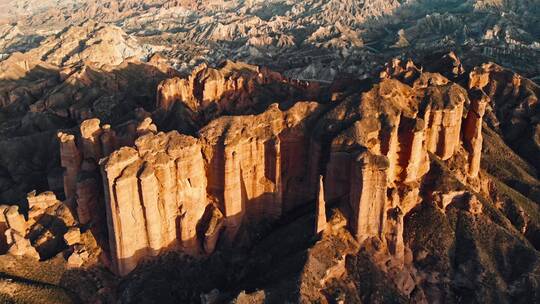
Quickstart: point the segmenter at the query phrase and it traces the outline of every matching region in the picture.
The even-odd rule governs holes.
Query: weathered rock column
[[[99,206],[98,202],[99,198],[98,198],[100,191],[98,187],[98,183],[95,178],[88,176],[80,176],[77,185],[76,189],[77,197],[77,213],[79,222],[84,225],[93,222],[97,225],[101,221],[98,210]]]
[[[350,219],[351,230],[354,236],[361,242],[367,238],[373,236],[379,237],[381,240],[384,228],[387,185],[387,171],[389,166],[388,160],[385,156],[375,155],[368,152],[361,152],[352,164],[350,191],[350,206],[352,213]]]
[[[155,174],[158,180],[159,186],[159,204],[163,210],[164,215],[163,222],[164,243],[169,247],[173,248],[178,245],[177,232],[177,219],[179,212],[179,207],[177,203],[176,174],[176,167],[174,162],[169,155],[163,152],[159,152],[156,156],[154,166],[155,170]]]
[[[449,110],[445,109],[442,120],[443,127],[442,134],[442,139],[443,143],[441,147],[440,145],[437,154],[444,160],[449,159],[453,155],[455,150],[459,147],[459,140],[460,136],[461,126],[463,111],[463,102],[454,108]]]
[[[427,135],[428,150],[445,160],[450,158],[453,154],[455,150],[459,145],[460,132],[463,110],[463,104],[458,104],[455,108],[447,109],[431,109],[429,120],[430,124],[428,126],[427,131],[428,137]]]
[[[144,214],[146,225],[146,229],[150,250],[150,254],[157,255],[162,248],[166,246],[163,237],[163,232],[162,228],[163,226],[159,204],[159,186],[154,167],[151,163],[147,162],[144,165],[144,171],[139,175],[140,190],[142,197],[142,202],[144,206]]]
[[[233,241],[238,231],[243,219],[245,213],[244,200],[247,196],[241,174],[240,161],[239,156],[233,147],[225,146],[225,153],[224,186],[224,207],[225,223],[226,229],[224,234],[226,241],[231,242]]]
[[[116,179],[114,190],[117,199],[116,203],[118,207],[117,214],[119,222],[120,242],[121,253],[118,257],[120,262],[119,267],[119,273],[123,275],[128,273],[136,267],[141,258],[148,255],[149,248],[145,217],[141,199],[141,195],[138,183],[138,173],[141,167],[141,161],[137,160],[126,167],[120,176]]]
[[[397,116],[395,121],[391,121],[393,125],[389,125],[386,130],[382,132],[381,149],[381,153],[387,156],[389,163],[388,175],[387,177],[389,183],[393,183],[397,178],[396,174],[398,170],[396,168],[398,164],[398,153],[400,144],[399,141],[399,127],[401,120],[401,115]]]
[[[471,94],[471,104],[466,118],[464,124],[463,137],[464,145],[469,154],[469,160],[468,158],[469,168],[468,173],[470,177],[475,177],[479,174],[480,167],[482,144],[483,140],[482,133],[482,119],[487,105],[489,101],[489,97],[480,91],[476,91]]]
[[[127,199],[121,196],[121,193],[117,193],[116,180],[121,174],[124,169],[133,162],[137,161],[138,157],[137,151],[131,148],[122,148],[112,153],[107,159],[102,159],[102,172],[105,196],[108,232],[109,236],[110,252],[113,271],[121,275],[127,274],[132,269],[122,260],[129,257],[129,253],[124,249],[123,240],[127,238],[123,234],[121,219],[122,215],[120,214],[119,201]],[[132,214],[127,214],[130,219]]]
[[[315,228],[315,233],[318,234],[325,230],[327,224],[326,213],[326,205],[324,195],[324,189],[323,178],[324,177],[320,176],[317,196],[316,207],[316,216],[315,221],[316,219]]]
[[[59,140],[60,144],[61,165],[64,169],[64,192],[67,200],[71,199],[75,196],[76,192],[76,186],[77,176],[79,172],[81,164],[82,158],[81,154],[78,148],[77,148],[74,135],[61,132],[59,132],[57,136]]]
[[[81,139],[83,154],[85,159],[90,158],[97,162],[103,156],[101,145],[100,137],[102,133],[102,130],[100,126],[100,120],[96,118],[83,121],[80,126]]]
[[[107,156],[111,154],[116,148],[117,144],[116,143],[116,135],[109,124],[106,124],[102,126],[102,128],[103,132],[100,138],[100,140],[102,148],[103,156]]]
[[[411,130],[409,130],[410,134],[410,147],[407,152],[408,156],[407,163],[405,169],[405,175],[403,180],[406,182],[411,182],[417,180],[422,176],[429,171],[429,162],[426,144],[425,143],[425,122],[421,119],[416,119],[414,122]]]
[[[207,179],[201,149],[201,145],[195,138],[183,135],[179,135],[170,138],[168,152],[175,161],[176,174],[175,178],[176,190],[176,201],[178,202],[181,214],[179,229],[179,238],[183,250],[190,254],[200,254],[199,243],[197,237],[197,224],[204,214],[208,203],[207,196]]]

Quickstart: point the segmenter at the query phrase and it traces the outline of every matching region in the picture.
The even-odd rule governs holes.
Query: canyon
[[[378,80],[367,85],[348,80],[328,86],[320,83],[294,80],[266,68],[228,60],[216,68],[202,65],[186,76],[176,75],[158,57],[147,63],[137,63],[143,70],[156,65],[165,76],[155,83],[155,97],[151,112],[135,105],[121,123],[108,124],[110,115],[91,119],[93,108],[67,112],[78,123],[55,134],[62,173],[54,183],[60,185],[60,201],[53,192],[28,193],[26,205],[2,206],[2,250],[10,255],[44,261],[60,253],[70,269],[101,267],[129,280],[133,274],[152,269],[164,257],[177,253],[204,263],[228,252],[255,245],[262,228],[285,222],[309,210],[304,237],[315,240],[308,261],[330,253],[329,244],[344,250],[320,266],[305,262],[304,271],[308,277],[320,277],[318,282],[300,286],[299,301],[316,301],[329,297],[316,290],[336,289],[335,282],[352,279],[358,273],[346,261],[360,251],[393,287],[396,294],[418,302],[438,300],[443,289],[428,278],[430,271],[417,261],[426,251],[410,237],[410,222],[430,205],[447,215],[462,211],[479,220],[497,221],[491,208],[498,208],[510,221],[502,226],[535,245],[539,222],[523,208],[532,208],[508,196],[482,164],[487,149],[493,147],[492,121],[500,117],[497,107],[501,106],[498,86],[507,71],[493,64],[473,68],[467,75],[457,56],[452,53],[444,56],[447,64],[429,70],[411,61],[392,60],[382,69]],[[525,82],[527,95],[515,89],[515,96],[530,106],[535,104],[537,85],[514,74],[512,83],[517,89]],[[532,182],[525,194],[534,202],[539,187]],[[506,138],[512,126],[494,129]],[[86,79],[86,87],[97,85]],[[282,246],[278,238],[272,244]],[[484,135],[489,135],[486,149]],[[119,67],[105,68],[115,72]]]
[[[0,302],[10,303],[242,303],[537,303],[540,272],[540,119],[538,73],[538,5],[530,1],[336,1],[332,0],[220,1],[31,1],[13,0],[0,5]]]

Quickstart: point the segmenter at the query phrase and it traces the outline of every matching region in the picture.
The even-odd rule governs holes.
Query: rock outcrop
[[[178,249],[193,255],[213,253],[222,228],[224,241],[232,245],[243,223],[279,219],[284,211],[295,207],[284,203],[283,196],[298,198],[301,203],[315,196],[307,186],[308,141],[307,126],[323,107],[318,103],[296,103],[290,110],[282,111],[275,104],[260,115],[237,117],[223,117],[213,121],[199,132],[199,138],[179,134],[175,131],[167,133],[149,133],[141,136],[135,141],[134,146],[121,148],[101,161],[106,194],[105,195],[111,252],[115,270],[120,274],[125,274],[132,270],[142,258],[154,255],[169,249]]]
[[[4,228],[5,242],[8,247],[8,253],[17,256],[27,256],[37,260],[50,258],[65,248],[64,236],[68,231],[69,226],[75,228],[76,222],[68,206],[57,200],[56,196],[51,192],[45,192],[38,195],[34,192],[30,192],[27,198],[29,208],[27,214],[27,219],[19,210],[17,205],[6,206],[4,205],[0,207],[1,214],[0,223]]]
[[[482,127],[485,110],[489,102],[489,97],[480,91],[476,91],[471,99],[471,103],[468,110],[467,116],[464,122],[463,139],[465,147],[469,153],[469,157],[468,164],[469,168],[468,173],[470,177],[477,177],[480,169],[480,164],[482,148]]]
[[[208,122],[224,114],[243,114],[254,113],[277,100],[273,98],[279,98],[280,103],[290,96],[303,96],[308,100],[314,98],[319,92],[319,84],[292,80],[268,69],[239,62],[227,61],[219,67],[215,69],[203,64],[194,69],[188,77],[184,78],[177,77],[164,80],[158,87],[156,107],[166,112],[183,112],[183,119],[189,121],[182,124],[188,124],[191,128],[204,126]]]
[[[540,162],[537,156],[540,151],[540,115],[538,111],[540,96],[540,87],[536,83],[494,63],[487,63],[472,70],[469,77],[469,89],[474,90],[480,90],[488,96],[490,101],[486,108],[486,121],[490,127],[501,134],[511,147],[537,168],[540,168]]]
[[[324,187],[323,178],[321,175],[319,182],[317,194],[316,208],[315,225],[315,234],[319,234],[323,231],[324,231],[327,225],[326,212],[326,205],[324,193]]]
[[[96,22],[91,20],[78,25],[72,25],[57,35],[51,36],[41,42],[39,47],[31,50],[30,54],[45,61],[58,66],[64,66],[75,65],[84,62],[92,62],[99,66],[108,65],[117,65],[129,57],[134,57],[141,58],[146,55],[143,49],[138,44],[136,40],[125,33],[122,29],[118,27]]]
[[[107,215],[109,226],[109,238],[113,259],[120,274],[124,274],[133,269],[142,257],[156,255],[162,250],[170,248],[175,249],[182,248],[187,252],[196,254],[199,250],[196,231],[197,222],[202,218],[208,203],[206,193],[207,183],[200,143],[194,138],[172,132],[170,133],[148,134],[139,138],[135,144],[135,148],[122,148],[103,160],[102,168],[106,190]]]
[[[380,255],[392,260],[392,265],[386,271],[405,294],[410,294],[416,283],[411,276],[414,270],[406,258],[407,248],[403,237],[405,216],[422,201],[420,191],[426,175],[430,170],[431,154],[442,161],[450,160],[457,154],[461,155],[462,143],[469,158],[468,175],[472,178],[478,177],[480,156],[482,145],[481,134],[483,109],[489,100],[485,95],[470,95],[466,90],[439,74],[424,72],[410,61],[405,67],[398,61],[394,61],[382,75],[383,79],[370,90],[360,95],[351,95],[323,116],[317,124],[312,146],[320,146],[321,158],[329,160],[320,164],[319,170],[325,173],[325,189],[327,201],[340,203],[348,218],[348,226],[355,238],[362,244],[366,242],[367,246],[376,240],[385,248]],[[467,118],[462,117],[465,107],[469,108]]]
[[[384,229],[385,215],[385,209],[387,205],[386,191],[387,187],[387,180],[388,160],[383,156],[378,156],[368,152],[357,155],[353,161],[350,176],[351,180],[350,197],[349,207],[351,208],[350,221],[350,226],[352,234],[361,242],[371,236],[376,236],[382,238]]]
[[[104,212],[99,165],[99,160],[108,155],[121,146],[132,145],[136,137],[151,132],[155,132],[156,128],[149,117],[138,123],[134,121],[128,122],[120,132],[114,132],[108,124],[101,125],[100,119],[93,118],[82,122],[78,132],[71,134],[64,132],[59,132],[57,136],[60,143],[61,164],[64,169],[64,193],[68,201],[76,201],[78,220],[82,225],[91,224],[98,229],[104,221]]]

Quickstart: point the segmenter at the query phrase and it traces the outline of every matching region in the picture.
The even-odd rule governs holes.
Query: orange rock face
[[[377,156],[367,152],[359,155],[353,161],[351,171],[350,206],[351,210],[350,226],[352,232],[360,242],[371,236],[377,236],[382,239],[384,227],[385,216],[387,180],[388,160],[383,156]]]
[[[158,106],[167,110],[171,108],[175,102],[179,102],[183,103],[192,111],[197,112],[214,104],[218,107],[217,111],[222,112],[226,110],[230,111],[234,108],[244,108],[253,105],[253,101],[248,100],[253,93],[256,84],[264,84],[273,81],[279,82],[285,79],[281,75],[255,66],[227,61],[225,65],[218,69],[213,69],[203,64],[196,68],[188,78],[173,78],[163,81],[158,88]]]
[[[430,152],[443,160],[452,158],[461,145],[461,137],[469,156],[470,177],[478,175],[481,145],[481,117],[481,113],[486,101],[478,99],[470,101],[467,91],[439,74],[423,72],[410,63],[405,66],[395,60],[382,75],[383,80],[361,96],[354,95],[343,101],[321,118],[317,125],[314,139],[327,146],[328,161],[320,165],[319,170],[324,169],[326,197],[327,201],[337,201],[347,205],[349,210],[349,227],[359,242],[374,237],[385,241],[391,254],[399,260],[404,260],[403,225],[403,216],[419,203],[419,188],[423,178],[430,169]],[[469,104],[469,118],[463,119],[464,107]]]
[[[285,210],[293,209],[294,204],[286,205],[285,197],[298,197],[300,202],[313,197],[315,193],[306,187],[309,181],[308,174],[308,158],[309,140],[305,133],[310,121],[322,107],[316,103],[298,103],[289,110],[284,112],[273,106],[261,115],[237,117],[223,117],[211,123],[200,132],[201,138],[205,140],[205,154],[211,167],[209,186],[212,195],[222,200],[227,229],[226,238],[231,241],[235,237],[237,230],[244,219],[254,221],[279,218]]]
[[[125,274],[132,270],[143,257],[154,255],[168,249],[178,249],[193,255],[212,253],[221,234],[226,242],[232,243],[243,223],[278,219],[284,210],[283,195],[295,193],[296,197],[313,198],[315,193],[299,186],[308,182],[307,173],[308,137],[305,133],[311,117],[315,117],[322,107],[316,103],[298,103],[287,111],[281,111],[274,105],[262,114],[242,117],[225,117],[215,120],[199,132],[199,139],[174,132],[141,135],[135,142],[134,146],[121,148],[101,161],[104,183],[106,187],[106,201],[111,253],[117,274]],[[291,149],[291,144],[304,150]]]
[[[493,63],[487,63],[472,70],[469,76],[469,90],[474,91],[482,91],[489,99],[489,103],[486,107],[485,120],[491,128],[504,135],[505,139],[512,148],[517,151],[528,161],[536,167],[540,167],[540,159],[537,155],[540,151],[540,124],[538,108],[540,104],[540,86],[533,81],[525,78],[508,69],[504,68]]]

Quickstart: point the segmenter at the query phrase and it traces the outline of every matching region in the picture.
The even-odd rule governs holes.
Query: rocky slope
[[[526,63],[538,59],[540,44],[538,28],[540,7],[536,1],[491,1],[469,0],[443,1],[383,1],[379,0],[359,1],[312,0],[298,1],[285,0],[267,1],[176,0],[126,1],[66,0],[62,1],[42,1],[39,5],[28,1],[11,1],[5,5],[5,21],[0,30],[4,39],[0,51],[5,56],[16,51],[27,50],[61,33],[63,28],[70,25],[78,25],[89,20],[114,24],[137,39],[142,49],[165,54],[179,70],[188,73],[201,63],[216,65],[227,59],[267,66],[297,79],[329,81],[344,73],[369,76],[391,58],[407,54],[415,56],[417,61],[434,53],[446,53],[452,50],[465,59],[469,69],[486,61],[495,61],[520,72],[530,78],[539,77],[537,66]],[[139,56],[133,49],[133,44],[122,39],[119,44],[127,43],[129,48],[121,47],[122,51]],[[89,42],[101,41],[97,37]]]

